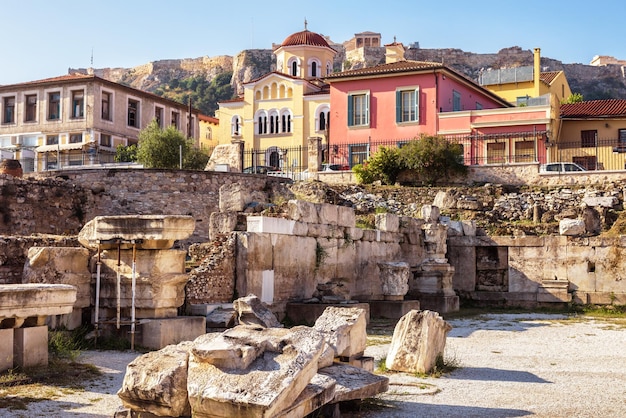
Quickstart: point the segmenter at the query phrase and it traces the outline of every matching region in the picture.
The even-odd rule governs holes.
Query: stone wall
[[[240,184],[252,190],[266,190],[279,183],[290,180],[276,177],[248,175],[237,173],[224,173],[204,171],[192,171],[149,169],[89,169],[73,171],[69,170],[33,173],[28,177],[35,182],[4,177],[2,181],[3,192],[0,198],[9,203],[3,214],[6,220],[0,227],[0,232],[12,235],[28,235],[32,233],[77,234],[85,223],[96,216],[113,215],[140,215],[145,214],[190,215],[196,219],[196,228],[188,243],[208,241],[209,232],[209,218],[211,213],[219,211],[219,187],[225,184]]]

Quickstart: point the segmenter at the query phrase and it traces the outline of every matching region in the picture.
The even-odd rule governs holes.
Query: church
[[[321,80],[333,72],[333,59],[337,52],[333,49],[322,35],[309,31],[305,20],[305,30],[289,35],[273,52],[276,58],[276,70],[243,84],[243,94],[236,99],[220,102],[216,116],[219,120],[219,137],[224,143],[226,139],[243,141],[246,153],[253,155],[244,165],[267,166],[284,171],[301,170],[306,168],[307,161],[306,154],[307,138],[318,135],[327,143],[330,95],[329,86]]]

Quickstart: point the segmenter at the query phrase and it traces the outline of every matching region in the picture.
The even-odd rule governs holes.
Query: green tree
[[[122,145],[118,145],[116,149],[116,154],[113,160],[118,163],[129,162],[137,162],[137,145],[133,144],[132,145],[126,146]]]
[[[583,95],[579,93],[572,93],[568,98],[563,100],[561,103],[564,104],[570,104],[583,102]]]
[[[204,166],[198,168],[198,158],[192,144],[192,141],[187,139],[183,134],[174,127],[170,126],[162,130],[154,120],[148,126],[139,133],[139,140],[137,154],[137,161],[142,164],[147,168],[162,168],[175,169],[179,168],[181,155],[182,152],[183,169],[195,169],[204,168]]]
[[[430,185],[435,184],[439,179],[448,180],[451,175],[465,175],[467,172],[467,168],[463,163],[463,149],[462,145],[450,142],[444,138],[439,136],[431,136],[423,135],[419,139],[412,141],[405,145],[400,149],[400,157],[403,167],[414,172],[418,180],[420,180]]]
[[[397,178],[403,168],[403,163],[400,157],[400,150],[396,148],[382,147],[363,165],[353,167],[357,179],[362,183],[371,183],[375,181],[380,181],[384,184],[390,185],[395,184]]]

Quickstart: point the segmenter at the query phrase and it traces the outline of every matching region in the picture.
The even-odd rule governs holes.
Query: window
[[[102,99],[101,104],[102,108],[101,113],[101,118],[104,120],[108,120],[108,121],[112,120],[111,115],[111,98],[112,94],[108,92],[102,92]]]
[[[295,61],[294,60],[291,64],[291,75],[293,76],[297,76],[297,62]]]
[[[72,166],[76,166],[83,165],[83,156],[82,152],[73,152],[68,155],[69,165]]]
[[[279,132],[279,119],[277,114],[275,115],[270,115],[270,133],[275,134]]]
[[[404,90],[400,90],[396,91],[396,123],[419,121],[419,89]]]
[[[584,130],[582,131],[581,132],[581,147],[596,147],[597,131],[595,130]]]
[[[622,148],[626,147],[626,129],[619,129],[618,132],[618,145],[621,149]]]
[[[534,147],[534,141],[516,141],[515,144],[515,162],[519,163],[520,162],[531,162],[535,161],[534,154],[535,156]]]
[[[291,131],[291,115],[289,114],[283,114],[281,117],[281,124],[282,124],[281,128],[281,132],[288,133],[292,132]]]
[[[48,115],[47,120],[60,120],[60,93],[58,92],[48,93]]]
[[[487,143],[487,164],[500,164],[505,163],[505,154],[506,148],[504,142],[494,142],[490,143]]]
[[[369,94],[365,93],[358,94],[352,94],[348,95],[348,126],[364,126],[369,125]]]
[[[331,64],[329,63],[327,63],[326,68],[326,75],[330,75],[331,73]]]
[[[45,164],[46,170],[52,170],[57,169],[57,157],[56,153],[46,153],[46,162]]]
[[[46,145],[55,145],[59,144],[58,137],[58,135],[50,135],[46,137]]]
[[[476,110],[481,110],[483,109],[483,105],[481,103],[477,102],[476,103]]]
[[[76,134],[70,134],[69,144],[70,143],[82,143],[83,141],[82,134],[80,133]]]
[[[461,93],[453,90],[453,111],[460,111],[462,110],[461,101]]]
[[[129,98],[128,103],[127,125],[132,127],[139,128],[139,102]]]
[[[25,112],[24,121],[29,122],[36,121],[37,99],[37,95],[25,95]]]
[[[327,112],[321,112],[319,116],[319,123],[318,130],[321,131],[325,131],[327,127]]]
[[[163,108],[159,107],[155,107],[155,120],[159,128],[163,128]]]
[[[349,159],[350,167],[353,167],[358,164],[363,164],[368,158],[368,144],[360,144],[358,145],[349,145]]]
[[[107,147],[111,147],[112,142],[111,139],[111,135],[103,134],[101,134],[100,137],[100,145],[103,146]]]
[[[179,128],[179,122],[180,124],[179,117],[179,113],[175,111],[172,111],[171,116],[171,125],[177,129]]]
[[[7,124],[11,123],[15,123],[15,97],[5,97],[3,101],[4,107],[3,117],[2,122]]]
[[[72,113],[71,118],[80,118],[84,117],[84,93],[81,89],[80,91],[72,91]]]
[[[231,122],[231,135],[234,136],[240,136],[241,134],[241,121],[240,116],[236,115],[232,117]]]

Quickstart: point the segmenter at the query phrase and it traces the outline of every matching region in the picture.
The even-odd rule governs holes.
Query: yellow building
[[[528,105],[533,100],[552,93],[557,99],[560,102],[570,97],[571,91],[567,80],[563,71],[541,72],[540,59],[540,48],[534,48],[534,62],[533,66],[520,67],[486,71],[481,74],[479,82],[482,86],[503,98],[514,105],[521,106]],[[549,104],[549,98],[545,100]]]
[[[329,112],[330,95],[328,86],[320,79],[332,72],[335,51],[323,36],[307,30],[305,22],[305,30],[288,36],[275,51],[277,70],[243,84],[244,92],[239,98],[219,103],[219,108],[215,115],[219,118],[218,136],[222,142],[237,140],[243,141],[247,150],[255,150],[246,155],[254,155],[244,165],[264,165],[284,169],[297,170],[306,168],[307,162],[305,149],[308,137],[315,136],[325,137]]]
[[[199,148],[202,150],[210,150],[221,143],[219,140],[218,132],[219,128],[219,119],[205,115],[199,113],[198,117],[199,123]],[[230,143],[230,139],[229,141],[226,143]]]

